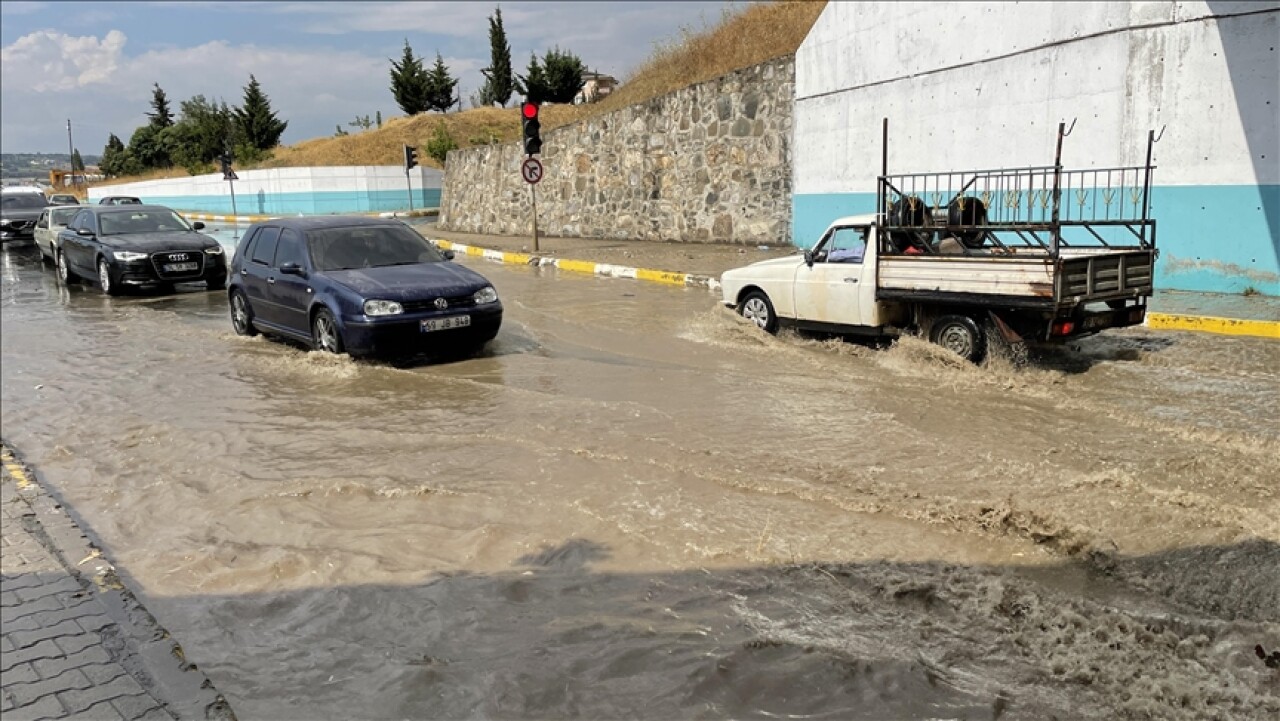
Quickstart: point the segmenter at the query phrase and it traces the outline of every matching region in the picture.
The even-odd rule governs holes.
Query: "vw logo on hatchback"
[[[434,302],[435,308],[442,310],[447,309],[448,305],[447,299],[443,298],[437,298]]]

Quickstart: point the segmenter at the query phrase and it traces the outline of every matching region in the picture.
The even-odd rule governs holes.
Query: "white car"
[[[52,263],[56,258],[58,233],[67,226],[73,216],[82,208],[78,205],[67,205],[65,206],[51,206],[46,208],[37,220],[34,230],[34,241],[41,254],[42,258]]]
[[[723,303],[771,334],[782,324],[821,331],[882,335],[887,330],[883,327],[890,319],[886,309],[876,302],[874,247],[868,253],[868,241],[874,237],[875,214],[844,217],[834,222],[815,246],[803,254],[768,260],[724,272],[721,278]]]

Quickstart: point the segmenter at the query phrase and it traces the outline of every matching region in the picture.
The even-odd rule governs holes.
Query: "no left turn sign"
[[[543,167],[540,161],[536,158],[530,157],[523,161],[521,168],[521,173],[523,178],[527,183],[534,184],[539,182],[543,174]]]

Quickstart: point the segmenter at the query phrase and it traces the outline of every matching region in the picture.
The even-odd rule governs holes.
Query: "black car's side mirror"
[[[197,231],[202,230],[207,226],[201,221],[196,221],[192,223],[193,229]]]
[[[306,277],[306,271],[297,263],[290,262],[280,266],[279,270],[282,274],[289,275],[293,275],[302,277]]]
[[[452,260],[456,257],[454,251],[445,249],[447,250],[440,251],[445,260]]]
[[[92,237],[95,235],[93,231],[87,228],[80,228],[76,230],[76,235],[84,237]]]

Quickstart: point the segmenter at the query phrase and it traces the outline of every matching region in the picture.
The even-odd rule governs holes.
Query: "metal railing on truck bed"
[[[1152,291],[1156,230],[1149,213],[1154,131],[1148,135],[1147,160],[1143,166],[1064,170],[1061,164],[1062,141],[1070,132],[1059,124],[1055,162],[1051,166],[898,174],[888,174],[888,123],[885,119],[883,169],[877,188],[882,297],[925,292],[961,292],[988,295],[1030,296],[1059,303],[1139,297]],[[960,266],[971,267],[975,275],[959,281]],[[949,280],[930,287],[925,275]]]

